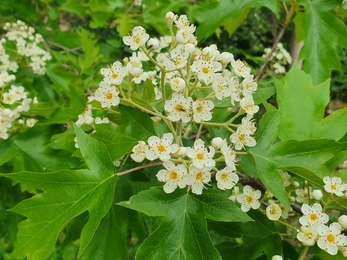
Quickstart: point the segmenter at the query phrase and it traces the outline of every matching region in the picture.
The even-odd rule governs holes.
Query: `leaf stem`
[[[127,174],[138,170],[154,166],[162,165],[164,163],[162,162],[155,162],[153,163],[148,164],[144,165],[141,165],[124,171],[117,173],[114,174],[118,176],[119,176]]]
[[[303,248],[302,252],[301,252],[299,257],[298,260],[304,260],[307,254],[309,247],[310,246],[307,246]]]

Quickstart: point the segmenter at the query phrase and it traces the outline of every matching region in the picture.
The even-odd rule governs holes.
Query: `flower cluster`
[[[166,133],[160,138],[156,136],[152,136],[148,138],[147,143],[143,141],[139,141],[137,145],[132,148],[131,158],[137,162],[141,162],[146,159],[152,161],[158,159],[162,161],[165,169],[160,170],[157,175],[158,181],[165,182],[164,189],[165,193],[171,193],[178,187],[183,188],[189,185],[194,194],[202,194],[203,189],[211,180],[213,174],[217,182],[217,187],[222,190],[233,188],[240,178],[236,173],[236,153],[231,151],[225,140],[223,139],[221,147],[206,146],[204,140],[198,139],[194,142],[193,147],[180,147],[174,143],[174,137],[172,133]],[[224,161],[225,165],[222,169],[218,170],[215,167],[217,161]],[[218,158],[214,159],[217,152],[220,154]]]
[[[160,170],[157,176],[158,180],[164,182],[164,192],[172,192],[178,187],[189,186],[193,193],[201,194],[204,187],[209,184],[212,178],[216,178],[218,189],[231,189],[239,181],[236,172],[237,153],[247,147],[255,146],[256,142],[253,136],[256,130],[256,126],[253,117],[260,108],[254,103],[253,94],[257,89],[257,85],[249,67],[240,60],[235,60],[233,54],[228,52],[220,52],[215,44],[202,48],[197,46],[198,42],[194,34],[196,28],[188,19],[186,15],[176,15],[171,12],[167,12],[166,19],[170,35],[158,38],[151,38],[143,27],[137,26],[132,29],[129,35],[123,37],[123,43],[133,51],[132,55],[123,59],[123,62],[117,61],[100,71],[103,77],[98,87],[92,95],[88,97],[90,103],[85,111],[78,117],[77,125],[94,124],[93,109],[114,109],[121,103],[135,107],[151,115],[156,123],[165,123],[171,131],[161,136],[151,136],[147,141],[141,140],[133,148],[130,157],[136,162],[159,160],[163,162],[164,169]],[[199,132],[193,145],[184,145],[184,140],[190,137],[194,124],[201,128],[210,125],[224,128],[231,133],[226,139],[216,138],[211,146],[205,143]],[[216,105],[222,102],[232,108],[229,116],[225,122],[217,122],[212,119]],[[152,91],[156,98],[146,107],[138,101],[138,94],[143,92],[145,87],[149,82],[152,86]]]
[[[284,48],[282,43],[278,43],[275,49],[270,58],[270,65],[276,74],[283,74],[287,71],[286,70],[285,66],[291,64],[292,62],[292,58],[288,51]],[[270,48],[264,48],[264,53],[262,57],[265,58],[270,54],[271,50]]]
[[[0,139],[7,139],[9,136],[9,130],[13,128],[16,122],[17,126],[24,125],[27,127],[31,127],[35,124],[37,120],[32,118],[24,119],[20,119],[21,113],[26,112],[30,109],[30,105],[32,101],[37,102],[36,97],[34,100],[28,97],[28,94],[23,86],[17,85],[10,83],[16,80],[16,74],[19,68],[23,66],[28,66],[36,74],[41,75],[45,73],[46,67],[46,61],[51,59],[50,53],[39,47],[43,40],[42,35],[35,33],[34,28],[27,26],[23,21],[18,21],[15,23],[6,23],[3,29],[8,32],[4,36],[0,41],[0,87],[1,91],[0,96]],[[23,59],[20,57],[26,57]]]
[[[334,222],[328,225],[329,218],[327,214],[322,211],[322,207],[319,203],[314,203],[311,207],[307,204],[303,204],[301,209],[303,216],[299,220],[300,224],[302,225],[298,231],[297,238],[300,241],[306,246],[313,246],[317,242],[318,247],[326,251],[332,255],[336,255],[339,249],[343,252],[343,253],[347,251],[346,244],[347,246],[347,236],[341,233],[341,231],[346,228],[346,222],[347,216],[344,215],[340,216],[339,221],[341,223]]]

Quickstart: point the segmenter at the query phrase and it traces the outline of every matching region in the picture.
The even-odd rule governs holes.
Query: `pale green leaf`
[[[336,110],[328,116],[324,117],[326,107],[330,99],[329,92],[329,80],[317,85],[313,85],[311,77],[304,72],[300,70],[295,63],[286,76],[283,83],[279,81],[276,82],[277,98],[278,105],[281,113],[281,121],[279,127],[279,138],[282,140],[305,140],[314,138],[319,139],[327,139],[340,140],[347,132],[347,108]]]
[[[306,180],[319,186],[322,186],[322,177],[329,174],[329,170],[324,164],[343,148],[343,145],[331,140],[321,139],[317,139],[301,141],[290,140],[273,143],[277,135],[277,129],[280,117],[278,110],[264,115],[260,123],[256,138],[258,142],[256,146],[247,151],[253,156],[259,177],[263,183],[276,198],[280,200],[282,204],[289,208],[289,204],[287,194],[284,188],[282,180],[278,172],[279,169],[287,170]]]

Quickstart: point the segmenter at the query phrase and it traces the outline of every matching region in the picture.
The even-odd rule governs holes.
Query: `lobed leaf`
[[[225,194],[216,190],[207,190],[200,196],[188,194],[183,190],[177,190],[171,194],[165,194],[162,189],[152,188],[144,191],[132,197],[129,202],[120,202],[119,205],[142,212],[150,216],[165,216],[159,227],[147,238],[137,251],[136,258],[141,259],[221,259],[220,255],[214,247],[207,231],[207,227],[206,218],[222,221],[250,221],[251,219],[235,205],[232,201],[228,200]]]
[[[281,116],[279,127],[279,138],[282,140],[298,140],[298,141],[310,139],[332,139],[336,141],[340,140],[347,132],[347,108],[336,110],[328,116],[324,118],[325,109],[328,104],[330,99],[329,90],[330,81],[328,80],[318,85],[313,85],[311,77],[304,72],[300,70],[295,63],[290,71],[285,75],[284,82],[276,81],[277,100]]]
[[[12,258],[25,258],[35,260],[47,259],[53,251],[58,235],[70,221],[85,212],[89,213],[88,221],[82,230],[80,242],[79,256],[81,256],[89,244],[102,219],[108,212],[113,200],[114,190],[116,182],[116,177],[114,174],[114,167],[105,146],[87,135],[80,128],[75,127],[78,142],[81,148],[81,152],[91,170],[85,169],[73,171],[71,170],[62,170],[54,172],[44,173],[31,172],[25,171],[12,174],[4,174],[3,176],[18,182],[35,187],[43,192],[23,201],[10,210],[28,218],[18,225],[19,230],[17,236],[17,240],[15,248],[12,254]]]
[[[304,66],[304,71],[310,74],[314,84],[321,83],[329,78],[332,70],[336,70],[341,71],[340,63],[335,46],[338,45],[344,46],[347,40],[347,28],[343,20],[339,19],[334,13],[334,9],[336,6],[336,1],[332,0],[320,0],[316,1],[302,1],[299,3],[305,6],[305,12],[303,16],[301,26],[297,26],[295,27],[301,30],[300,27],[304,30],[304,45],[300,52],[300,58],[305,59]],[[300,24],[300,19],[295,22]]]

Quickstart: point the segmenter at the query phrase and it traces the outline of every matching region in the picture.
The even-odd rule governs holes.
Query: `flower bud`
[[[222,64],[227,64],[234,60],[234,58],[233,54],[232,54],[228,52],[222,52],[220,56],[220,60]]]
[[[173,12],[169,11],[170,12],[167,12],[165,17],[168,24],[169,23],[173,23],[173,22],[175,18],[175,16]]]
[[[214,148],[218,149],[222,147],[225,141],[220,137],[215,137],[217,138],[213,138],[211,143]]]
[[[339,223],[343,229],[347,229],[347,216],[345,215],[341,215],[338,220]]]
[[[313,190],[312,195],[315,200],[321,200],[323,198],[323,194],[321,190]]]
[[[158,39],[156,38],[152,38],[148,40],[147,44],[147,48],[152,50],[156,50],[160,48],[160,43]]]
[[[186,147],[180,147],[177,152],[178,155],[184,157],[186,156]]]

